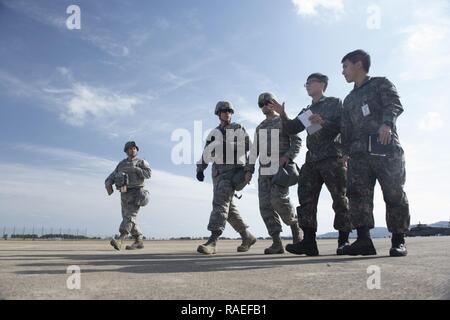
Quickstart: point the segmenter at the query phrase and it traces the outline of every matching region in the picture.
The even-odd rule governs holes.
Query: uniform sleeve
[[[205,150],[208,146],[208,145],[214,141],[214,137],[210,134],[208,137],[203,150],[201,159],[197,162],[197,172],[200,172],[206,170],[207,166],[208,168],[208,164],[209,163],[205,162],[203,154]]]
[[[114,171],[106,178],[105,182],[105,186],[110,186],[114,184],[114,178],[115,176],[118,172],[118,168],[119,166],[117,165]]]
[[[292,135],[289,135],[290,143],[290,147],[288,151],[286,152],[284,156],[288,157],[289,159],[294,160],[299,153],[301,148],[302,141],[300,137],[296,134]]]
[[[138,167],[141,177],[142,178],[146,179],[150,179],[151,178],[151,174],[152,172],[149,163],[146,161],[144,160],[139,163],[139,167]]]
[[[350,147],[352,132],[352,128],[351,119],[348,112],[345,108],[342,109],[341,124],[341,141],[344,155],[347,156],[350,154]]]
[[[404,110],[399,97],[396,87],[388,79],[384,79],[381,83],[379,87],[379,93],[380,93],[383,110],[383,123],[387,124],[393,128],[395,127],[397,118]]]
[[[288,135],[292,135],[297,134],[305,130],[305,128],[301,122],[296,118],[292,120],[288,118],[286,114],[285,113],[281,115],[280,116],[282,120],[282,125],[284,130]]]
[[[335,105],[331,107],[333,111],[328,118],[324,119],[324,121],[322,125],[323,129],[335,135],[339,134],[341,130],[341,119],[343,106],[342,108],[342,102],[339,98],[335,100]]]

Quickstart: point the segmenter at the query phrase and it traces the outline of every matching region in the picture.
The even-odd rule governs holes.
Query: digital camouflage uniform
[[[122,192],[121,195],[122,217],[123,219],[118,231],[122,234],[131,234],[136,239],[142,239],[142,234],[139,229],[137,221],[137,215],[140,208],[139,202],[142,196],[144,184],[144,179],[149,179],[151,176],[151,170],[147,161],[137,158],[130,160],[126,158],[119,163],[116,168],[108,177],[105,182],[106,186],[114,184],[115,175],[120,172],[126,173],[129,178],[129,183],[127,187],[127,192]]]
[[[348,174],[348,189],[347,193],[349,200],[352,223],[355,228],[365,227],[374,228],[373,203],[374,188],[377,179],[381,187],[386,205],[386,220],[389,231],[393,233],[405,233],[409,228],[410,220],[408,199],[404,191],[405,175],[405,164],[404,153],[399,141],[396,125],[396,120],[403,110],[396,88],[388,79],[379,77],[369,78],[359,87],[355,87],[345,99],[342,120],[342,140],[346,153],[350,156]],[[384,123],[392,128],[392,142],[389,146],[389,152],[384,156],[369,155],[368,148],[368,134],[377,134],[379,129]],[[362,107],[367,104],[370,112],[364,116]]]
[[[289,197],[289,187],[285,187],[272,183],[273,175],[265,175],[261,173],[261,167],[270,167],[270,163],[260,163],[260,167],[258,181],[258,192],[260,212],[269,234],[273,236],[282,232],[282,227],[280,222],[280,218],[286,225],[291,226],[297,224],[297,217]],[[260,151],[258,146],[262,144],[266,144],[267,156],[271,158],[271,136],[275,131],[278,135],[278,158],[287,157],[292,161],[298,155],[301,145],[301,140],[299,136],[295,135],[287,135],[282,129],[281,117],[277,116],[272,119],[265,119],[256,129],[254,141],[254,147],[251,152],[250,159],[256,159]],[[255,164],[250,164],[245,168],[253,174],[255,170]],[[261,129],[268,133],[265,137],[260,135]],[[267,141],[262,141],[262,139],[267,137]],[[256,156],[252,154],[256,151]]]
[[[250,147],[250,141],[248,135],[245,130],[240,124],[235,123],[231,123],[224,126],[220,125],[212,131],[225,133],[230,130],[241,130],[245,137],[245,147],[244,145],[245,155],[244,163],[239,163],[236,161],[227,165],[226,160],[226,148],[230,148],[235,151],[237,147],[236,141],[228,142],[228,146],[224,143],[223,146],[224,149],[222,163],[213,162],[212,167],[213,191],[213,200],[212,204],[213,208],[210,217],[208,228],[209,231],[218,231],[223,232],[227,221],[237,232],[241,233],[245,232],[247,226],[240,215],[238,210],[233,201],[233,197],[235,193],[235,189],[231,181],[232,178],[237,169],[244,167],[248,160],[247,153]],[[197,172],[205,170],[208,166],[208,161],[203,157],[197,165]],[[210,134],[206,142],[206,149],[214,140],[213,135]],[[226,133],[224,136],[222,141],[226,142]],[[234,157],[236,159],[236,152]]]
[[[301,168],[298,187],[298,196],[300,205],[297,209],[299,224],[302,229],[307,228],[317,231],[317,207],[320,193],[324,182],[333,199],[333,209],[335,213],[334,228],[339,231],[350,232],[352,228],[348,210],[348,200],[346,196],[346,168],[342,158],[342,152],[340,142],[340,127],[342,107],[342,103],[339,99],[331,97],[322,97],[318,102],[301,111],[300,114],[309,109],[314,114],[320,115],[324,121],[320,130],[307,136],[307,146],[308,150],[305,163]],[[290,120],[284,114],[282,117],[283,126],[288,134],[296,134],[306,129],[298,118]]]

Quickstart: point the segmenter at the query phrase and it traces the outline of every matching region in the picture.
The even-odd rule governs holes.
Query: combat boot
[[[213,231],[210,237],[206,243],[198,246],[197,251],[199,253],[205,254],[208,255],[214,254],[217,252],[216,247],[217,241],[220,236],[222,232],[220,231]]]
[[[115,247],[113,248],[119,251],[121,250],[123,241],[127,236],[129,234],[125,233],[121,233],[118,239],[117,240],[113,238],[110,242],[111,246]]]
[[[370,237],[370,233],[369,228],[357,228],[358,236],[357,240],[350,245],[344,246],[342,250],[343,255],[357,256],[360,255],[364,256],[373,255],[377,254],[376,250]]]
[[[284,249],[282,243],[279,232],[278,234],[273,234],[272,237],[273,242],[272,245],[264,250],[264,254],[282,254],[284,253]]]
[[[131,250],[142,249],[144,248],[144,244],[142,240],[140,239],[135,239],[135,241],[130,245],[129,246],[127,245],[125,249],[127,250]]]
[[[392,246],[390,250],[390,256],[393,257],[399,257],[406,256],[407,254],[407,250],[405,244],[404,234],[395,234],[395,232],[392,236],[391,243],[392,241]]]
[[[338,255],[344,255],[343,248],[350,245],[349,242],[349,232],[339,231],[338,246],[336,253]]]
[[[290,226],[292,234],[293,241],[293,245],[294,244],[298,243],[303,240],[303,232],[297,223],[295,224]]]
[[[122,239],[118,238],[120,239],[117,240],[113,238],[110,242],[111,246],[113,246],[114,249],[120,251],[122,246]]]
[[[320,254],[319,253],[315,237],[316,234],[314,229],[309,228],[305,228],[303,229],[304,233],[304,239],[301,241],[295,244],[289,244],[286,246],[286,250],[291,253],[294,254],[298,255],[302,255],[304,254],[308,256],[317,256]]]
[[[244,231],[240,232],[240,236],[241,234],[242,241],[241,245],[237,247],[237,251],[240,252],[247,252],[253,244],[255,244],[257,239],[256,238],[256,237],[251,234],[246,228]]]

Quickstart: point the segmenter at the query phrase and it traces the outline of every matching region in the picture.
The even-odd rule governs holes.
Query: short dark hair
[[[320,73],[314,73],[310,75],[309,75],[307,79],[308,82],[311,79],[316,79],[320,82],[324,83],[325,85],[324,89],[326,90],[326,89],[328,85],[328,80],[329,80],[328,76],[325,75]]]
[[[366,72],[369,72],[371,64],[371,58],[369,54],[365,51],[360,49],[349,53],[343,57],[341,63],[344,63],[344,61],[348,60],[352,62],[354,64],[358,62],[361,62],[363,67]]]

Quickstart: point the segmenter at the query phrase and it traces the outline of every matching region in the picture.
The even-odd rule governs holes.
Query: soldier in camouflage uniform
[[[121,192],[122,222],[119,228],[120,236],[118,240],[112,239],[110,243],[116,250],[120,250],[122,246],[122,242],[130,233],[135,241],[130,246],[126,246],[126,250],[143,249],[142,234],[139,229],[137,222],[137,215],[140,208],[148,203],[148,191],[144,190],[144,179],[149,179],[151,176],[151,170],[148,162],[137,157],[138,147],[134,141],[130,141],[125,144],[124,151],[129,156],[120,162],[112,173],[108,177],[105,181],[105,186],[110,196],[113,192],[113,185],[117,184],[117,180],[125,173],[128,177],[128,183]]]
[[[343,73],[348,83],[355,83],[354,88],[345,99],[342,120],[342,136],[346,154],[349,156],[348,181],[348,194],[352,224],[357,229],[358,237],[354,243],[344,248],[344,253],[351,255],[375,255],[376,251],[370,238],[370,229],[374,228],[373,207],[374,184],[378,181],[381,187],[386,205],[386,219],[388,228],[392,235],[392,246],[389,252],[391,256],[407,256],[404,237],[405,233],[409,230],[410,220],[408,199],[404,191],[405,175],[405,165],[404,152],[400,144],[396,124],[396,118],[404,111],[396,89],[388,79],[380,77],[368,77],[370,66],[370,56],[362,50],[357,50],[348,54],[342,59],[343,67]]]
[[[337,254],[341,256],[343,247],[348,244],[349,234],[352,228],[348,210],[348,200],[346,196],[346,168],[340,144],[340,123],[342,107],[341,101],[336,98],[323,96],[328,84],[328,77],[318,72],[309,76],[305,85],[308,94],[313,100],[311,105],[301,111],[299,115],[310,109],[313,114],[309,120],[319,130],[315,132],[309,130],[314,127],[308,127],[307,146],[308,150],[305,163],[301,168],[298,187],[298,196],[300,205],[297,209],[299,224],[304,232],[304,240],[296,244],[286,246],[286,250],[295,254],[303,254],[314,256],[319,254],[316,241],[317,223],[317,208],[319,196],[324,183],[328,189],[333,199],[333,208],[335,213],[334,228],[339,231]],[[288,134],[298,133],[306,129],[298,117],[290,121],[284,110],[284,106],[273,100],[274,111],[280,112],[283,126]]]
[[[211,235],[207,242],[199,246],[197,252],[204,254],[215,254],[217,241],[224,230],[227,221],[241,236],[243,242],[237,249],[238,252],[247,252],[257,239],[247,230],[248,226],[244,222],[237,209],[233,201],[233,197],[236,191],[236,187],[233,182],[233,178],[236,173],[244,168],[248,161],[247,153],[250,147],[250,141],[248,135],[243,127],[239,124],[231,122],[232,114],[234,113],[234,109],[231,103],[226,101],[221,101],[216,104],[215,113],[219,118],[221,124],[211,132],[207,139],[205,148],[202,158],[197,165],[197,174],[196,176],[199,181],[204,181],[204,171],[208,166],[208,162],[213,162],[212,168],[213,190],[213,208],[207,230],[211,231]],[[212,147],[216,148],[211,153],[213,157],[206,153]],[[235,133],[237,137],[232,137]],[[239,150],[242,151],[240,155]]]
[[[273,242],[271,246],[265,249],[264,254],[281,254],[285,252],[281,241],[280,234],[282,230],[280,219],[291,228],[294,243],[301,241],[301,236],[296,214],[289,198],[289,187],[285,187],[271,182],[275,174],[266,174],[260,169],[270,167],[274,161],[263,163],[260,158],[260,165],[258,181],[258,192],[260,212],[269,234],[272,238]],[[250,163],[246,167],[247,176],[246,180],[250,182],[251,176],[255,170],[255,161],[261,151],[261,146],[265,143],[265,150],[269,159],[276,156],[280,167],[288,165],[295,165],[293,161],[300,151],[301,143],[301,139],[297,134],[291,135],[286,134],[282,128],[281,118],[268,105],[274,97],[271,93],[262,93],[258,99],[258,105],[267,118],[256,128],[253,147],[250,154]],[[273,134],[279,137],[276,146],[271,145]],[[276,154],[271,154],[272,147],[276,147]]]

